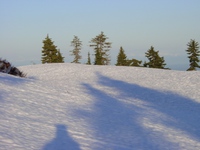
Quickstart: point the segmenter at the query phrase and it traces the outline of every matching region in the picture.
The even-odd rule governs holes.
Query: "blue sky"
[[[32,1],[22,0],[0,0],[0,42],[0,51],[1,57],[10,60],[14,66],[27,65],[34,63],[38,64],[41,63],[41,52],[43,44],[42,42],[48,33],[65,58],[65,62],[71,62],[73,59],[69,52],[72,48],[70,43],[75,35],[79,37],[83,44],[82,51],[82,63],[87,62],[87,52],[94,53],[93,49],[89,47],[89,41],[103,31],[105,35],[109,38],[108,41],[113,43],[110,51],[111,59],[111,64],[114,65],[121,45],[129,59],[134,58],[142,61],[147,60],[144,53],[153,45],[155,50],[159,50],[159,54],[164,57],[168,67],[173,69],[186,70],[189,66],[189,61],[186,52],[187,44],[192,38],[200,42],[200,0],[55,0],[36,0]]]

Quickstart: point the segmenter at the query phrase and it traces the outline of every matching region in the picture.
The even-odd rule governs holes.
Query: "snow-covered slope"
[[[200,72],[189,72],[129,67],[103,66],[93,66],[77,64],[45,64],[19,67],[22,71],[28,74],[28,78],[20,78],[0,73],[0,150],[185,150],[200,150]]]

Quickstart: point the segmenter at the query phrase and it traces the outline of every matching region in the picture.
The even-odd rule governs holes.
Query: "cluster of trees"
[[[170,68],[165,68],[166,64],[164,58],[159,55],[159,51],[155,51],[154,47],[152,45],[149,50],[145,53],[145,56],[148,60],[148,62],[145,61],[142,65],[142,61],[132,58],[134,59],[127,59],[127,57],[123,48],[124,47],[121,47],[117,56],[117,61],[116,66],[131,66],[142,67],[155,68],[164,69],[168,69]],[[110,59],[109,51],[110,51],[112,43],[107,41],[108,37],[102,32],[100,34],[95,37],[91,39],[90,44],[89,46],[93,48],[94,52],[94,65],[109,65],[111,60]],[[62,63],[64,62],[64,58],[53,42],[49,37],[48,34],[44,41],[43,42],[44,45],[42,51],[42,63]],[[200,60],[199,59],[200,54],[199,47],[199,43],[194,40],[189,40],[191,41],[187,44],[187,48],[186,52],[187,52],[190,64],[189,68],[187,69],[188,71],[195,70],[200,67],[198,64]],[[74,36],[73,40],[71,41],[71,45],[73,48],[70,52],[72,56],[74,56],[72,63],[80,63],[81,56],[82,42],[77,36]],[[88,51],[88,59],[86,64],[91,65],[90,53]]]
[[[117,61],[116,66],[129,66],[144,67],[153,68],[168,69],[166,68],[165,67],[166,63],[165,65],[164,57],[160,57],[158,53],[160,51],[155,51],[153,46],[151,46],[151,47],[145,54],[145,55],[148,59],[149,60],[148,62],[144,62],[143,66],[142,63],[143,62],[136,59],[134,59],[134,58],[130,60],[131,59],[127,59],[127,57],[122,47],[120,47],[120,49],[119,53],[117,57]]]

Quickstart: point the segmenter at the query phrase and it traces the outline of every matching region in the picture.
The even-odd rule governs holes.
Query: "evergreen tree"
[[[148,62],[144,61],[143,67],[148,67],[147,64],[147,63]]]
[[[46,63],[53,63],[57,62],[57,51],[56,47],[57,48],[54,44],[52,40],[50,39],[48,35],[47,36],[45,39],[44,41],[43,39],[43,44],[44,44],[42,48],[43,48],[42,51],[42,60],[41,60],[43,64]]]
[[[165,64],[166,66],[164,59],[164,57],[160,57],[158,53],[159,53],[159,51],[155,51],[153,46],[151,46],[151,47],[145,54],[146,57],[148,58],[149,62],[145,62],[144,66],[151,68],[157,68],[164,69]]]
[[[141,64],[143,62],[136,59],[133,59],[129,60],[128,58],[127,62],[127,66],[130,66],[141,67]]]
[[[120,49],[119,53],[117,57],[117,61],[116,66],[127,66],[127,57],[122,47],[120,47]]]
[[[102,34],[100,34],[91,40],[90,43],[93,43],[89,46],[92,47],[94,47],[95,56],[95,60],[94,64],[97,65],[109,65],[110,63],[110,58],[108,53],[111,47],[111,43],[110,42],[106,42],[106,40],[109,38],[105,36],[103,32],[100,33]]]
[[[57,63],[64,63],[64,57],[62,57],[62,53],[61,55],[60,50],[58,50],[57,53]]]
[[[72,42],[71,41],[71,46],[72,46],[75,48],[71,51],[69,52],[73,53],[70,55],[74,56],[74,61],[73,59],[72,63],[81,63],[78,61],[82,58],[80,54],[82,44],[82,40],[81,42],[77,36],[74,36],[74,38]]]
[[[86,64],[88,65],[92,65],[91,64],[90,51],[89,53],[88,51],[88,60]]]
[[[200,68],[200,66],[198,64],[199,60],[198,56],[200,56],[199,45],[198,47],[199,43],[194,40],[190,40],[190,42],[186,45],[188,46],[187,51],[186,49],[188,56],[189,54],[188,59],[189,57],[190,67],[186,70],[189,71],[196,70],[196,67]]]
[[[95,58],[94,65],[104,65],[103,62],[104,58],[103,60],[102,53],[101,55],[99,48],[97,51],[96,49]]]

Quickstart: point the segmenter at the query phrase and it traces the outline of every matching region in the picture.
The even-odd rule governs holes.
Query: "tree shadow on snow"
[[[62,124],[58,124],[57,126],[56,124],[56,131],[55,138],[44,146],[43,149],[44,150],[80,150],[79,144],[71,138],[67,131],[67,127],[66,126]]]
[[[92,112],[82,111],[78,111],[78,116],[85,118],[94,129],[96,137],[100,139],[96,139],[108,143],[104,145],[106,148],[123,149],[169,149],[170,145],[179,147],[179,143],[170,140],[163,136],[163,131],[159,131],[159,125],[161,125],[171,132],[173,130],[180,131],[189,135],[198,141],[200,141],[200,130],[199,126],[200,120],[200,104],[190,99],[174,93],[167,91],[164,92],[140,86],[136,84],[132,84],[107,77],[97,73],[98,79],[98,84],[106,88],[110,88],[117,93],[117,95],[113,95],[107,91],[106,92],[96,88],[89,84],[84,83],[82,84],[86,90],[88,94],[94,98],[94,108]],[[124,101],[128,99],[129,103]],[[164,131],[166,135],[168,131]],[[153,128],[157,126],[157,129]]]

